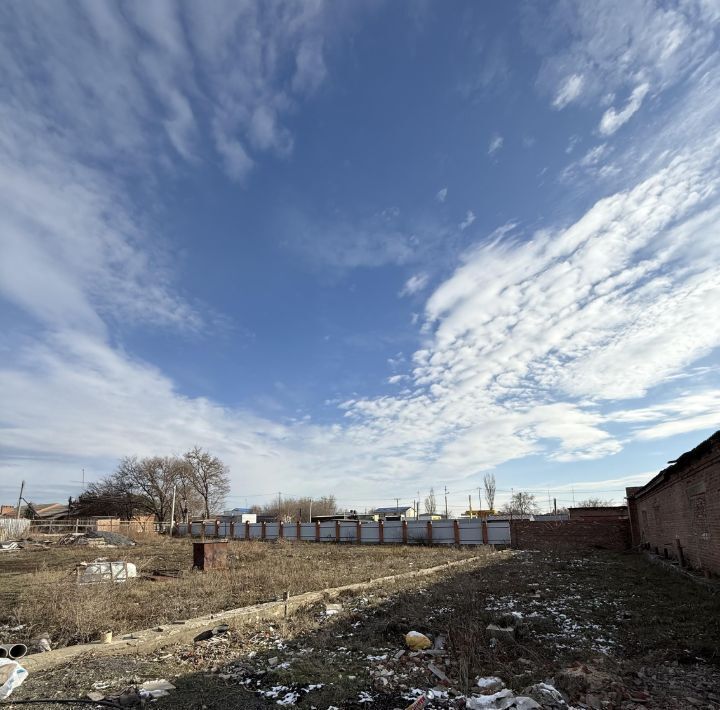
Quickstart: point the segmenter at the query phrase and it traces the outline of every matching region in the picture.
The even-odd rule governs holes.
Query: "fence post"
[[[407,520],[403,520],[402,523],[402,540],[403,544],[407,544],[408,542],[408,525]]]
[[[428,519],[427,524],[427,537],[428,543],[432,544],[433,540],[433,536],[432,521]]]
[[[250,538],[250,523],[249,521],[245,521],[245,540],[249,540]]]
[[[454,539],[455,545],[460,545],[460,534],[459,523],[457,519],[454,519],[453,521]]]
[[[204,540],[206,536],[206,525],[205,520],[201,521],[201,539]]]
[[[320,522],[316,520],[315,527],[315,540],[316,542],[320,542]]]
[[[219,538],[220,534],[219,530],[219,526],[220,524],[218,519],[216,519],[215,522],[215,531],[214,536],[215,538]]]
[[[360,544],[362,539],[362,525],[359,519],[356,523],[356,541],[359,545]]]
[[[379,539],[379,544],[383,544],[384,542],[384,523],[383,519],[378,521],[379,525],[378,529]]]
[[[299,542],[301,541],[301,522],[298,520],[296,523],[296,541]]]
[[[261,525],[261,540],[265,541],[266,537],[266,522],[262,520]]]
[[[488,531],[487,521],[484,519],[482,521],[482,541],[484,545],[487,545],[489,540]]]
[[[278,539],[283,539],[284,537],[284,525],[283,521],[279,521],[278,526]]]
[[[340,543],[340,523],[337,519],[335,522],[335,539],[336,543]]]
[[[235,524],[233,519],[229,523],[229,536],[232,540],[234,537],[234,532]]]

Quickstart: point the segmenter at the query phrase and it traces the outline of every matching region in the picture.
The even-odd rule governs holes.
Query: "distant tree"
[[[596,497],[592,497],[579,502],[573,507],[593,508],[614,506],[613,500],[606,500]]]
[[[488,510],[494,510],[494,504],[496,489],[496,482],[495,475],[491,473],[486,473],[483,478],[483,483],[485,496],[487,503]]]
[[[528,515],[538,512],[539,508],[534,494],[520,491],[513,494],[508,502],[501,508],[501,512],[506,514],[523,515]]]
[[[437,511],[437,505],[435,493],[433,488],[431,487],[429,494],[424,500],[424,504],[425,512],[433,516]]]
[[[229,470],[225,464],[218,458],[196,446],[185,454],[184,459],[187,465],[185,473],[190,488],[195,491],[202,500],[204,517],[209,518],[212,510],[219,509],[223,505],[230,488]]]
[[[262,506],[254,506],[251,510],[256,513],[275,517],[280,521],[287,522],[295,520],[305,520],[311,515],[335,515],[338,510],[336,497],[331,495],[318,498],[304,497],[295,498],[291,497],[282,498],[279,503],[275,500]]]

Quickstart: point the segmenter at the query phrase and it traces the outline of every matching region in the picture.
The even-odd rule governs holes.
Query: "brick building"
[[[720,574],[720,430],[691,451],[684,454],[670,466],[659,473],[643,487],[627,488],[627,495],[633,545],[648,548],[662,555],[676,559],[682,564],[709,573]]]
[[[612,520],[625,519],[629,516],[627,506],[596,506],[594,507],[575,507],[569,508],[569,520],[583,520],[587,521],[598,520]]]

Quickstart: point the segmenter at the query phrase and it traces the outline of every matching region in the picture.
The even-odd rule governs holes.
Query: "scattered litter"
[[[449,679],[447,675],[440,669],[432,663],[428,664],[428,669],[437,677],[444,683],[449,683]]]
[[[548,683],[539,683],[523,689],[523,695],[530,697],[537,702],[544,708],[548,710],[562,710],[568,708],[568,704],[562,694],[552,685]]]
[[[425,707],[426,703],[426,695],[421,695],[412,703],[404,710],[421,710]]]
[[[142,699],[155,699],[167,696],[171,693],[168,692],[175,689],[175,685],[164,679],[160,679],[152,681],[146,681],[139,686],[139,694]]]
[[[14,541],[4,542],[0,543],[0,551],[19,551],[21,548],[18,543]]]
[[[473,696],[466,699],[466,709],[471,710],[531,710],[543,707],[530,697],[524,696],[517,696],[509,689],[505,689],[491,695],[487,695]]]
[[[111,562],[104,559],[97,559],[91,563],[80,563],[77,569],[78,575],[78,583],[83,584],[104,583],[108,582],[125,583],[128,579],[137,577],[137,571],[136,566],[132,563],[121,561],[115,561]]]
[[[207,640],[225,634],[230,629],[229,625],[225,624],[220,624],[209,630],[204,631],[195,636],[193,640],[195,644],[196,643]]]
[[[343,609],[342,604],[336,603],[329,603],[325,605],[325,615],[329,616],[334,615],[340,613]]]
[[[431,640],[425,635],[416,631],[410,631],[405,636],[406,645],[412,650],[417,651],[431,648],[433,644]]]
[[[4,658],[0,658],[0,700],[7,698],[12,692],[16,688],[21,685],[26,678],[28,674],[27,670],[16,661]]]
[[[505,688],[505,685],[499,677],[495,676],[490,676],[488,677],[476,677],[476,684],[482,694],[487,694],[487,695],[496,693]]]

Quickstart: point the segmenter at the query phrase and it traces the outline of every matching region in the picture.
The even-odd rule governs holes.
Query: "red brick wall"
[[[641,493],[632,499],[631,512],[633,519],[633,544],[646,546],[677,560],[679,543],[685,563],[694,568],[720,574],[720,441],[713,444],[705,454],[669,474],[665,480],[645,493]]]
[[[556,522],[514,521],[511,526],[512,546],[518,549],[606,549],[620,551],[627,549],[630,543],[629,520],[608,519],[587,521],[583,520],[571,520]]]

